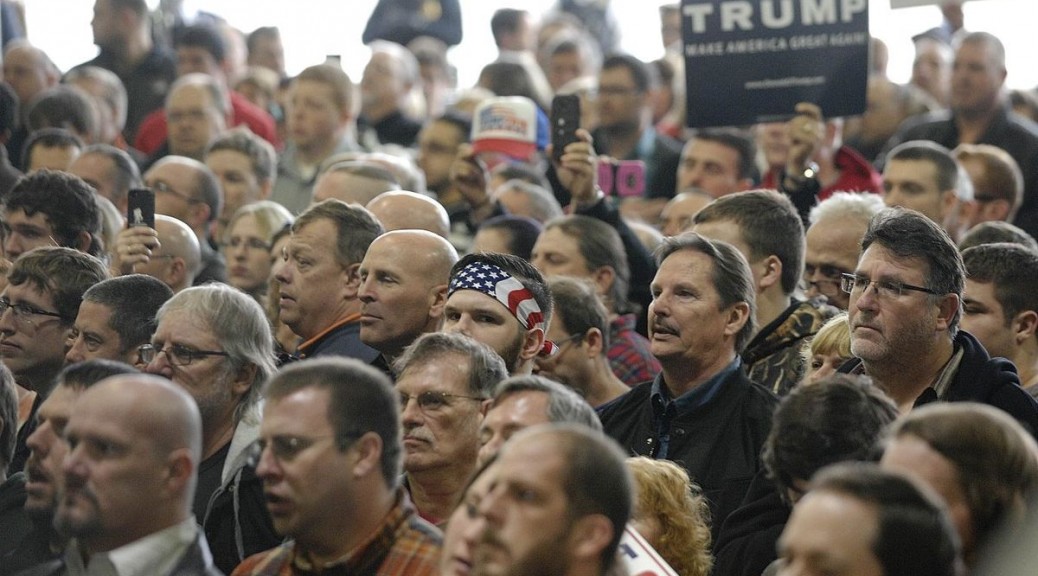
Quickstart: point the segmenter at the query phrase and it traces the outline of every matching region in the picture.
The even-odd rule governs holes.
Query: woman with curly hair
[[[635,483],[637,495],[636,505],[631,524],[670,565],[680,576],[707,576],[710,572],[713,561],[710,551],[711,545],[711,534],[707,501],[699,494],[699,488],[692,483],[686,471],[672,462],[633,456],[626,461]]]

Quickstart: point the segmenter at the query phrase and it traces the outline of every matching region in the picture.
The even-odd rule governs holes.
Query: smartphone
[[[560,160],[566,146],[579,140],[575,134],[580,125],[581,112],[579,95],[574,94],[555,96],[552,101],[551,120],[551,141],[553,145],[553,157],[556,162]]]
[[[614,196],[622,198],[631,197],[640,197],[644,195],[646,185],[645,164],[642,160],[625,160],[616,163],[600,162],[598,166],[598,185],[606,196]]]
[[[135,188],[128,191],[127,224],[128,227],[139,226],[155,227],[155,196],[152,190],[145,188]]]

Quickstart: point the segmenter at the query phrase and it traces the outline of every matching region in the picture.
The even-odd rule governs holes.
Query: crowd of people
[[[448,50],[461,39],[459,1],[380,1],[364,33],[372,55],[359,80],[330,60],[288,75],[276,26],[244,33],[216,16],[157,18],[144,0],[96,0],[91,24],[99,56],[64,72],[5,19],[0,120],[0,575],[159,574],[642,575],[646,554],[659,572],[687,576],[1024,574],[1033,569],[1026,537],[1038,524],[1038,130],[1034,93],[1006,90],[1005,47],[995,35],[965,29],[959,0],[942,4],[943,26],[918,34],[912,80],[902,85],[886,77],[884,44],[872,39],[866,111],[859,117],[831,119],[817,103],[801,102],[783,122],[717,128],[686,127],[680,5],[660,7],[661,58],[647,63],[621,51],[609,4],[561,0],[545,15],[504,7],[489,22],[496,45],[475,86],[457,86]],[[577,95],[579,127],[565,146],[552,143],[552,101],[558,95]]]

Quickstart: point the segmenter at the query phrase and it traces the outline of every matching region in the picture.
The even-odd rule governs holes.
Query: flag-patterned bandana
[[[513,277],[496,265],[485,262],[472,262],[460,271],[450,282],[448,289],[448,297],[456,291],[466,289],[478,291],[492,297],[506,307],[526,330],[537,328],[546,333],[543,314],[532,293]],[[540,351],[542,355],[551,355],[557,350],[554,344],[545,338],[544,348]]]

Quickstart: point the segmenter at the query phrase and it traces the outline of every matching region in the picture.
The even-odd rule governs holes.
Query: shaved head
[[[426,230],[445,239],[449,238],[450,228],[450,220],[445,208],[436,200],[424,195],[408,191],[388,191],[380,194],[365,206],[379,219],[385,229],[390,231],[407,229]]]

